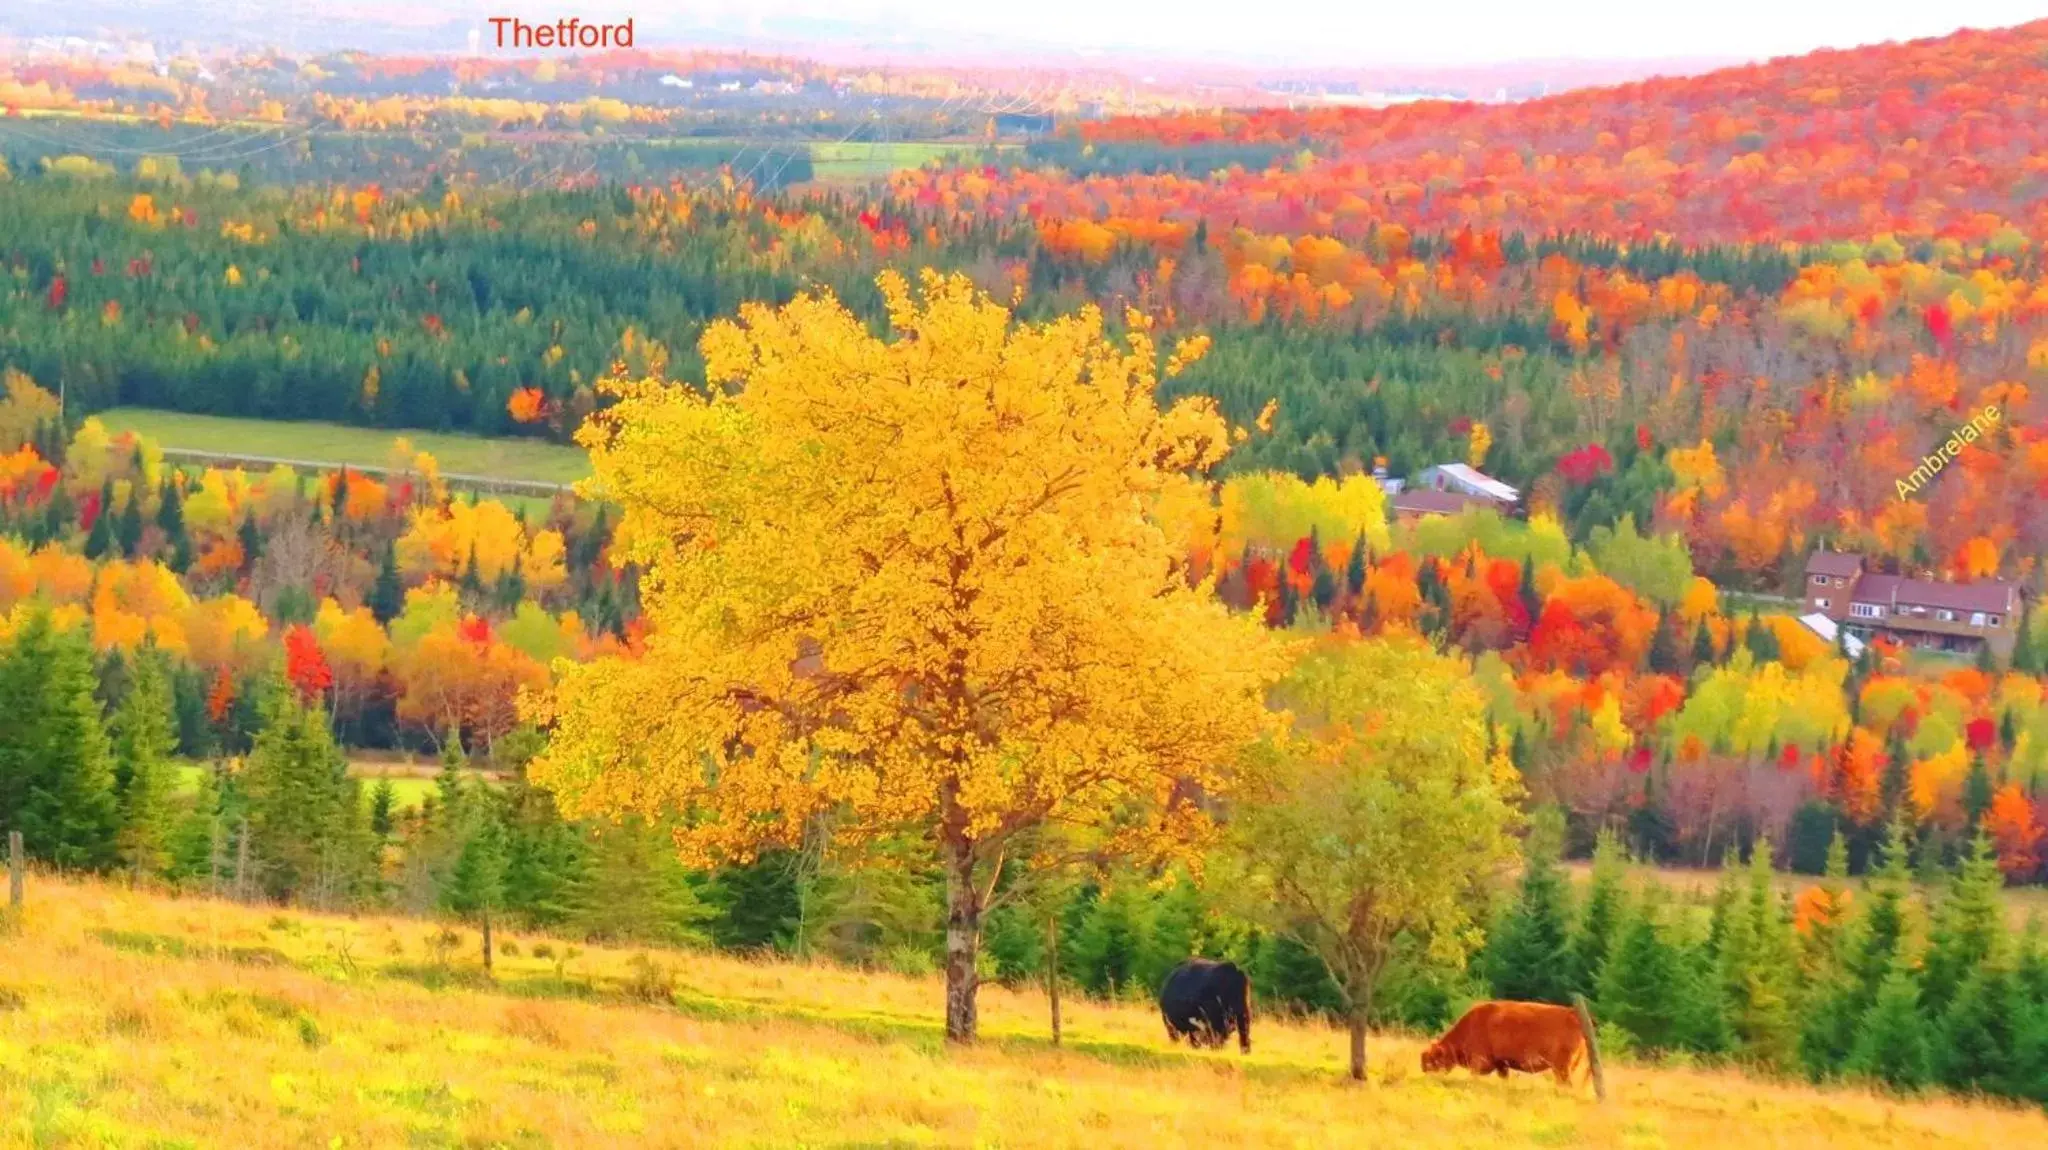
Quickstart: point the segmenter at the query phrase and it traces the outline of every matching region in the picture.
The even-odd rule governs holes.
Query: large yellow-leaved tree
[[[828,296],[802,296],[778,310],[755,304],[704,334],[707,386],[613,382],[618,401],[578,433],[593,456],[595,488],[623,508],[618,556],[640,565],[649,638],[639,656],[558,668],[558,684],[532,708],[552,739],[532,773],[575,814],[641,814],[676,819],[683,854],[702,863],[805,842],[806,829],[827,822],[841,845],[909,832],[927,835],[947,876],[946,1033],[954,1041],[974,1038],[978,934],[1006,854],[1039,837],[1084,838],[1095,851],[1140,852],[1198,842],[1208,827],[1207,799],[1229,787],[1233,762],[1267,722],[1262,691],[1285,667],[1279,642],[1186,577],[1175,517],[1208,505],[1205,473],[1228,451],[1229,429],[1206,398],[1157,407],[1158,354],[1140,316],[1115,340],[1093,310],[1038,325],[1019,323],[965,280],[926,273],[918,292],[892,273],[880,279],[894,332],[883,340]]]

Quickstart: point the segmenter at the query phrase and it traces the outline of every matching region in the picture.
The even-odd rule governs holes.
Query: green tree
[[[1852,1075],[1877,1081],[1898,1090],[1911,1090],[1926,1085],[1932,1078],[1932,1055],[1927,1023],[1921,1013],[1920,992],[1908,962],[1902,954],[1884,978],[1870,1009],[1857,1028],[1854,1045],[1846,1065]]]
[[[163,654],[148,644],[136,657],[129,688],[111,719],[114,788],[119,812],[118,853],[120,863],[140,874],[157,874],[166,870],[173,819],[172,799],[176,788],[174,757],[177,742],[169,666]]]
[[[97,681],[92,653],[81,629],[57,632],[47,611],[32,610],[0,656],[0,774],[0,830],[20,829],[29,856],[64,868],[101,869],[116,861],[120,813],[114,790],[112,753],[95,689]]]
[[[404,610],[404,589],[397,563],[395,545],[387,545],[382,556],[375,580],[366,602],[379,624],[387,625]]]
[[[1230,884],[1255,912],[1320,955],[1342,993],[1350,1032],[1352,1077],[1362,1080],[1366,1067],[1365,1033],[1377,984],[1402,934],[1440,961],[1462,962],[1475,932],[1466,894],[1511,858],[1514,811],[1486,754],[1485,703],[1463,663],[1408,640],[1362,641],[1325,640],[1299,663],[1275,693],[1293,716],[1293,730],[1265,741],[1255,756],[1245,800],[1235,808],[1229,828],[1240,879]]]
[[[297,692],[281,682],[266,684],[262,722],[241,778],[247,797],[250,850],[259,872],[253,877],[268,896],[281,901],[302,898],[317,906],[336,906],[359,892],[367,881],[372,849],[357,781],[349,777],[343,755],[334,743],[323,708],[301,704]]]
[[[1660,887],[1651,886],[1637,910],[1624,922],[1601,974],[1598,995],[1601,1018],[1625,1030],[1641,1048],[1654,1052],[1674,1050],[1684,1045],[1688,1026],[1684,986],[1687,976],[1676,949],[1666,937],[1662,923],[1665,894]]]
[[[2001,952],[2005,939],[2005,912],[2002,892],[2004,881],[1990,836],[1980,832],[1972,841],[1970,853],[1958,870],[1934,916],[1922,979],[1922,997],[1927,1010],[1933,1016],[1943,1011],[1965,980]]]
[[[673,851],[666,834],[635,817],[592,829],[588,863],[575,882],[570,927],[592,941],[683,946],[707,941],[706,924],[712,913],[703,903]]]
[[[1569,958],[1575,987],[1591,995],[1597,995],[1606,962],[1628,910],[1625,886],[1627,858],[1619,837],[1611,827],[1602,827],[1596,841],[1588,893],[1584,909],[1571,940]]]
[[[504,829],[495,803],[486,798],[475,802],[468,812],[468,828],[440,894],[441,909],[478,924],[482,937],[482,959],[486,972],[493,967],[493,919],[503,908],[505,896],[506,849]]]
[[[1578,984],[1574,975],[1570,942],[1570,897],[1566,879],[1556,862],[1563,835],[1563,815],[1555,806],[1547,806],[1538,811],[1524,845],[1524,868],[1517,899],[1497,925],[1484,952],[1484,971],[1495,998],[1568,1004]]]

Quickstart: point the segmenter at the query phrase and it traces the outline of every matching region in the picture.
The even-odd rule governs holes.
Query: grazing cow
[[[1231,962],[1192,958],[1170,972],[1160,988],[1160,1006],[1170,1040],[1177,1043],[1184,1035],[1193,1047],[1221,1046],[1235,1027],[1241,1051],[1250,1052],[1250,981],[1242,970]]]
[[[1559,1084],[1572,1085],[1578,1067],[1588,1061],[1587,1038],[1574,1009],[1550,1004],[1508,1001],[1491,1001],[1476,1003],[1439,1039],[1422,1053],[1421,1066],[1424,1073],[1444,1073],[1454,1067],[1464,1067],[1476,1075],[1495,1073],[1504,1079],[1510,1070],[1533,1073],[1550,1070]]]

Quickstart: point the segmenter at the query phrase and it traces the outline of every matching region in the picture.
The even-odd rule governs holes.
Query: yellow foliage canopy
[[[1183,843],[1205,822],[1187,796],[1226,787],[1233,754],[1265,725],[1261,689],[1280,673],[1283,651],[1253,619],[1232,616],[1205,585],[1189,585],[1181,557],[1151,512],[1173,488],[1196,487],[1228,448],[1228,429],[1207,398],[1156,406],[1157,351],[1142,328],[1112,342],[1094,309],[1039,325],[1020,324],[963,278],[927,274],[917,297],[897,275],[881,277],[896,338],[879,340],[831,297],[803,296],[779,310],[752,304],[702,338],[709,389],[650,382],[609,384],[621,402],[583,428],[601,490],[623,508],[621,557],[642,565],[645,656],[557,666],[558,686],[532,709],[555,730],[533,774],[577,814],[692,810],[679,842],[695,857],[743,856],[765,845],[799,843],[811,818],[831,811],[842,843],[921,826],[934,836],[959,910],[978,917],[974,893],[1017,833],[1047,823],[1102,831],[1111,850]]]

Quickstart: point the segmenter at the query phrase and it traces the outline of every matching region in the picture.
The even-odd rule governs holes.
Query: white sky
[[[1353,64],[1455,64],[1556,58],[1625,59],[1688,57],[1763,57],[1945,34],[1962,27],[1994,27],[2048,18],[2048,0],[1449,0],[950,0],[687,0],[662,15],[735,32],[754,30],[774,37],[791,36],[801,24],[861,25],[879,48],[895,33],[928,44],[949,34],[1077,49],[1145,50],[1163,56],[1318,66]]]

